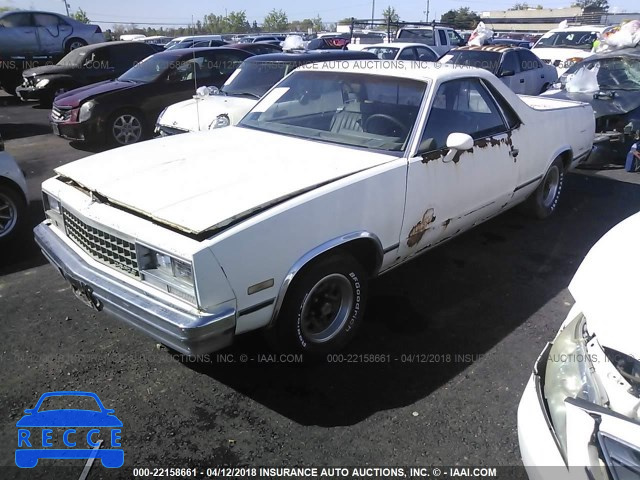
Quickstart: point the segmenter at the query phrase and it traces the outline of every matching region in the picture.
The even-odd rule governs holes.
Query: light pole
[[[426,2],[426,22],[428,22],[429,21],[429,17],[430,1],[428,0]]]
[[[371,22],[371,26],[373,29],[374,24],[375,12],[375,0],[372,0],[372,5]]]
[[[66,13],[68,17],[70,15],[69,10],[69,5],[66,0],[63,0],[64,3],[66,8]]]

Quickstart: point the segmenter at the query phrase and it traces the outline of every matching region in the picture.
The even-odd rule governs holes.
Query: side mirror
[[[498,76],[501,77],[505,77],[514,76],[515,74],[516,73],[512,70],[502,70]]]
[[[473,148],[474,142],[473,138],[469,135],[464,133],[452,133],[447,137],[446,146],[447,148],[453,150],[464,151],[469,150]]]

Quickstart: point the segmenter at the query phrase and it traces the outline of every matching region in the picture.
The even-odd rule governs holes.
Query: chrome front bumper
[[[45,221],[34,228],[35,240],[50,263],[54,265],[71,285],[76,295],[86,303],[100,311],[103,310],[141,330],[158,341],[186,355],[197,355],[212,352],[230,345],[233,341],[236,323],[236,312],[234,308],[226,308],[214,314],[196,314],[183,310],[152,297],[143,291],[91,266],[56,234],[49,222]]]

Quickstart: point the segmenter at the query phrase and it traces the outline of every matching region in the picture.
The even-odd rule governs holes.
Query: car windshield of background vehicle
[[[284,80],[258,103],[254,108],[239,124],[245,127],[307,139],[352,146],[391,151],[404,151],[410,133],[413,129],[420,105],[427,87],[427,83],[400,78],[332,71],[323,72],[298,70]]]
[[[497,52],[483,51],[461,50],[453,50],[443,57],[442,63],[446,63],[485,69],[495,74],[499,71],[501,54]]]
[[[84,49],[77,49],[73,50],[60,60],[56,65],[71,66],[79,66],[83,65],[86,57],[88,53],[88,51]]]
[[[535,48],[545,47],[543,48],[572,48],[586,50],[591,50],[593,46],[593,42],[597,39],[597,32],[573,31],[569,32],[557,32],[550,35],[550,36],[541,38]]]
[[[370,52],[376,55],[379,59],[386,60],[391,60],[395,59],[398,52],[400,48],[380,47],[368,47],[363,50],[369,52]]]
[[[177,61],[170,58],[158,58],[154,55],[147,58],[126,72],[118,78],[119,81],[141,83],[150,83],[155,81],[164,75],[172,64]]]
[[[632,90],[636,91],[640,90],[640,60],[636,59],[621,57],[616,57],[589,61],[587,60],[572,66],[563,76],[561,80],[562,85],[566,85],[567,80],[574,75],[580,70],[585,69],[592,71],[597,68],[597,80],[599,88],[605,90]]]
[[[427,29],[404,29],[399,32],[398,38],[404,40],[408,39],[429,45],[435,45],[434,38],[434,34],[433,30]]]
[[[227,95],[248,96],[259,99],[274,85],[296,67],[294,63],[264,61],[266,62],[245,62],[234,72],[221,89],[222,92]]]

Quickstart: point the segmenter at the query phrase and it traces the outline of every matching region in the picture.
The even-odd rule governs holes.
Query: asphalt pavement
[[[640,174],[610,171],[568,174],[557,212],[546,221],[533,221],[512,210],[374,281],[364,329],[344,354],[316,364],[272,355],[257,332],[239,337],[231,349],[196,360],[183,358],[112,318],[92,311],[76,300],[60,274],[44,260],[29,234],[0,255],[0,478],[79,478],[86,461],[56,461],[43,459],[34,470],[13,468],[17,439],[17,422],[45,391],[92,391],[121,419],[125,467],[113,471],[94,464],[87,478],[133,478],[136,467],[292,466],[297,465],[330,466],[520,466],[515,411],[533,364],[546,342],[552,339],[574,301],[566,287],[585,254],[600,236],[626,217],[640,210]],[[0,134],[28,177],[31,201],[30,222],[33,226],[43,219],[39,185],[59,165],[92,154],[49,133],[46,110],[0,95]],[[512,478],[524,478],[521,470]]]

